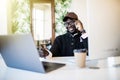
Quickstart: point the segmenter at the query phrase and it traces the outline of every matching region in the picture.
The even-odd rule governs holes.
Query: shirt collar
[[[81,33],[75,32],[77,33],[72,34],[68,32],[69,33],[67,33],[69,37],[74,37],[80,34]]]

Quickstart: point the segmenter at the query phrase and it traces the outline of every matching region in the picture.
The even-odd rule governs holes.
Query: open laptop
[[[0,38],[0,52],[7,66],[10,67],[20,69],[31,71],[43,73],[49,72],[57,69],[64,66],[66,64],[60,63],[44,62],[40,61],[38,52],[34,43],[34,41],[31,35],[32,34],[25,34],[23,35],[1,35]]]

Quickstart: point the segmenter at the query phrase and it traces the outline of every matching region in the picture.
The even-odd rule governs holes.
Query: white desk
[[[66,66],[65,66],[61,68],[56,70],[49,73],[44,74],[40,73],[32,72],[18,69],[10,68],[5,65],[3,60],[0,55],[0,80],[120,80],[120,67],[112,67],[112,65],[116,64],[120,64],[120,57],[117,57],[106,59],[101,60],[97,61],[98,60],[87,61],[87,67],[82,69],[78,68],[75,64],[74,61],[72,61],[71,57],[63,57],[53,58],[52,60],[48,60],[50,61],[57,62],[66,63]],[[91,66],[95,67],[97,66],[101,68],[99,69],[92,69],[88,68]],[[110,60],[111,64],[110,66],[109,62]]]

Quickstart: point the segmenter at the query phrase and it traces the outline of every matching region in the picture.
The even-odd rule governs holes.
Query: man
[[[59,56],[72,56],[74,55],[73,52],[74,49],[84,49],[88,50],[88,38],[83,26],[82,22],[79,20],[77,15],[73,12],[68,12],[63,19],[64,24],[67,30],[68,31],[64,34],[56,37],[56,39],[55,39],[53,44],[50,50],[50,52],[48,49],[42,48],[43,54],[39,56],[44,57],[48,56],[47,57],[49,58],[53,56],[53,57],[57,56],[61,57]],[[88,51],[87,54],[88,56]]]
[[[86,33],[84,29],[81,21],[79,20],[77,15],[73,12],[68,12],[65,16],[63,20],[65,26],[67,30],[68,31],[64,34],[56,37],[56,39],[55,39],[53,44],[50,50],[52,54],[53,58],[55,56],[72,56],[74,55],[73,52],[74,49],[87,49],[88,51],[88,39]]]

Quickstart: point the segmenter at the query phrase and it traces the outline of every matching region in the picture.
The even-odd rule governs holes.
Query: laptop
[[[62,67],[66,65],[64,63],[60,63],[46,62],[40,61],[40,59],[38,58],[40,58],[36,47],[34,43],[34,41],[31,34],[23,34],[25,35],[21,34],[23,35],[1,35],[0,38],[0,52],[7,66],[10,67],[20,69],[31,71],[42,73],[46,73],[57,69]]]

